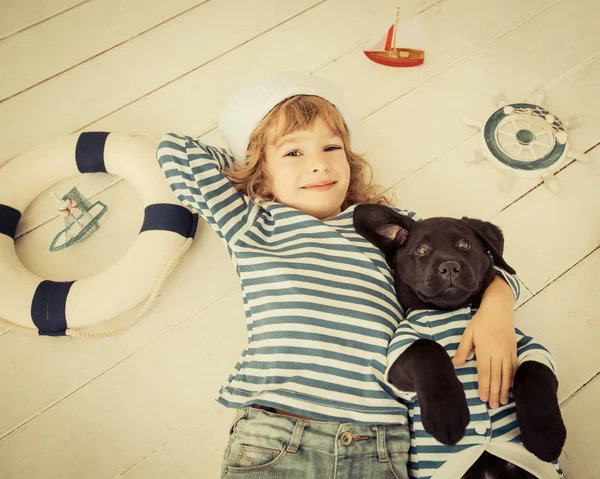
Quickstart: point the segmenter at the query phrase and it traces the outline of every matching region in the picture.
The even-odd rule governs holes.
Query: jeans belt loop
[[[389,458],[386,446],[386,430],[385,426],[380,425],[376,426],[377,436],[377,446],[378,458],[379,462],[388,462]]]
[[[287,452],[296,453],[298,450],[303,432],[308,423],[307,421],[302,419],[298,419],[296,423],[291,437],[290,442],[287,448]]]

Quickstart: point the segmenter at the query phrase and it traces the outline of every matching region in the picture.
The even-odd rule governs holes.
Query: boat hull
[[[424,51],[420,50],[406,49],[392,49],[397,51],[397,56],[393,56],[390,52],[384,51],[371,51],[365,50],[364,53],[371,61],[382,65],[394,67],[411,67],[423,64],[424,60]],[[404,58],[400,55],[407,54]]]

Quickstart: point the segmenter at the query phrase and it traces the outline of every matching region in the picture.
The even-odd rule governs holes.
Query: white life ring
[[[74,335],[74,331],[111,319],[133,308],[150,295],[169,264],[178,259],[189,246],[195,234],[198,217],[180,204],[171,191],[156,160],[156,145],[144,138],[104,132],[86,132],[57,138],[17,156],[0,169],[0,316],[4,321],[23,328],[37,330],[40,335]],[[14,244],[16,228],[21,215],[30,203],[39,193],[59,181],[78,173],[106,172],[124,178],[136,188],[144,205],[144,220],[140,233],[126,255],[107,269],[91,277],[75,281],[59,282],[44,280],[26,269],[18,259]],[[102,301],[93,300],[100,293]]]

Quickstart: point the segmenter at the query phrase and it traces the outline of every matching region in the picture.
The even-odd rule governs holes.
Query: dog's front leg
[[[467,426],[470,420],[470,415],[463,386],[458,379],[453,365],[450,358],[442,346],[430,340],[424,339],[418,339],[405,351],[399,357],[390,368],[389,379],[394,386],[403,391],[415,391],[417,395],[424,429],[437,439],[441,443],[449,445],[456,444],[464,435]]]
[[[547,462],[558,459],[566,439],[566,429],[561,414],[557,396],[558,382],[556,377],[549,367],[539,362],[533,361],[526,361],[519,366],[515,375],[513,389],[515,400],[517,417],[521,431],[521,438],[525,448],[542,460]]]

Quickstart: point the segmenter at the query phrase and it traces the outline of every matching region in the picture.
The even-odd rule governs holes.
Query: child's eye
[[[293,150],[288,152],[283,156],[295,157],[300,156],[300,152],[297,150]]]
[[[337,145],[330,145],[332,146],[327,146],[325,149],[325,151],[332,151],[342,149],[342,147]]]

